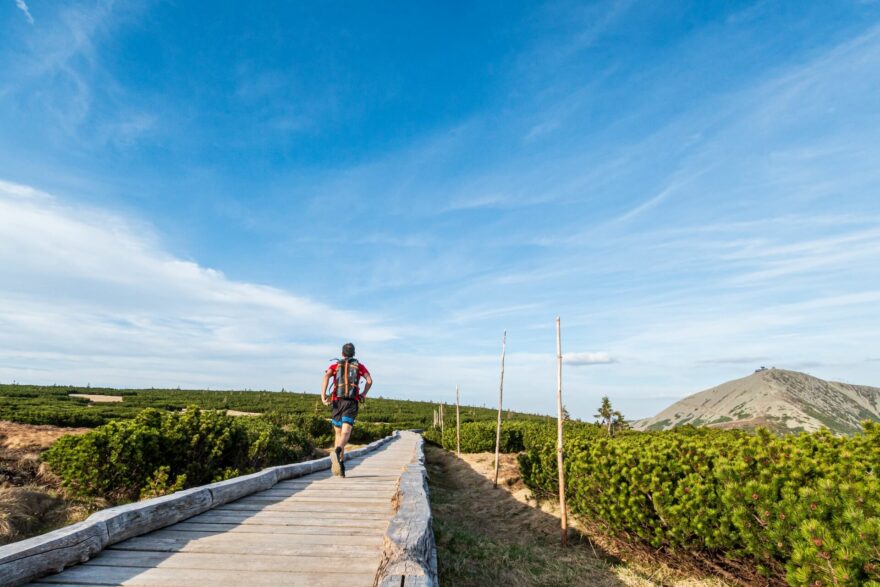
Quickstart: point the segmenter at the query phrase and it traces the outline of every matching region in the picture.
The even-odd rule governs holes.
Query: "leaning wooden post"
[[[460,394],[459,387],[457,384],[456,389],[456,439],[457,455],[459,458],[461,454],[460,445]]]
[[[499,400],[497,420],[494,477],[493,487],[497,487],[499,467],[500,443],[502,415],[503,394],[504,372],[506,345],[506,329],[503,334],[501,361],[501,369],[499,393]]]
[[[561,327],[560,318],[557,316],[556,323],[557,345],[557,410],[558,414],[557,431],[557,458],[559,493],[559,498],[561,514],[561,543],[564,548],[567,544],[567,516],[565,494],[565,482],[563,462],[563,415],[562,392],[562,362],[563,360],[561,348]]]

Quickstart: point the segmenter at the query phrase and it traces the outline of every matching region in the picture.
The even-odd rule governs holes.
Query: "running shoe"
[[[339,462],[340,466],[340,476],[344,478],[346,475],[346,469],[345,464],[344,457],[342,458],[344,459]]]
[[[340,458],[342,449],[340,447],[336,447],[330,454],[332,474],[336,476],[343,475],[342,470],[343,471]]]

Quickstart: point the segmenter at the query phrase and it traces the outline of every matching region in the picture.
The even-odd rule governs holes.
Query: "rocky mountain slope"
[[[751,428],[762,426],[781,432],[814,431],[826,427],[836,433],[849,434],[861,430],[861,422],[865,420],[880,421],[880,388],[826,381],[803,373],[774,368],[760,370],[746,377],[728,382],[682,399],[653,417],[635,422],[632,427],[639,430],[663,430],[686,424],[736,428]]]

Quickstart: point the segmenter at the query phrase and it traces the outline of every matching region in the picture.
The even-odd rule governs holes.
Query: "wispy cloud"
[[[703,365],[756,365],[761,364],[767,361],[767,357],[755,356],[747,356],[745,357],[725,357],[702,359],[698,360],[697,363]]]
[[[0,295],[0,365],[50,365],[60,379],[90,370],[89,380],[128,385],[141,381],[222,386],[246,385],[247,373],[257,369],[269,369],[273,379],[286,376],[310,384],[306,371],[298,372],[295,366],[309,360],[320,362],[336,354],[336,339],[354,339],[375,344],[395,339],[395,330],[376,319],[273,287],[229,279],[218,271],[175,256],[164,250],[148,225],[141,225],[116,214],[81,206],[71,205],[26,186],[2,181],[0,191]],[[129,384],[120,377],[124,370],[131,374]]]
[[[613,222],[621,223],[626,222],[655,208],[672,196],[672,195],[688,186],[692,181],[705,174],[710,170],[703,169],[697,172],[683,173],[679,173],[673,176],[666,187],[654,195],[618,217]]]
[[[143,8],[143,3],[137,2],[119,5],[110,0],[98,0],[94,2],[53,6],[43,21],[47,28],[40,35],[29,37],[15,49],[15,55],[7,55],[0,76],[0,94],[11,99],[5,104],[20,116],[33,117],[49,122],[42,131],[48,136],[78,143],[77,148],[83,145],[104,144],[119,147],[133,144],[134,139],[156,125],[156,117],[150,113],[146,104],[138,105],[142,98],[131,94],[119,83],[106,65],[107,58],[103,53],[106,42],[119,27],[133,19]],[[25,0],[16,0],[18,7],[29,17]],[[101,110],[96,116],[96,107]]]
[[[597,352],[587,352],[565,353],[563,356],[563,362],[568,365],[573,366],[585,366],[601,364],[609,364],[618,362],[616,358],[611,357],[608,352],[602,351]]]
[[[31,25],[35,24],[34,23],[34,19],[31,14],[28,6],[24,0],[15,0],[17,6],[19,10],[23,12],[26,18]]]

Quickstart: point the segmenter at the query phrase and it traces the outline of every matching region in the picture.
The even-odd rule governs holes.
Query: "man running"
[[[355,348],[352,343],[345,343],[342,348],[342,358],[328,368],[324,375],[322,385],[322,402],[326,405],[332,405],[332,423],[334,427],[335,437],[334,449],[330,455],[333,474],[345,477],[344,448],[349,439],[358,412],[359,402],[363,401],[372,385],[372,378],[366,367],[354,358]],[[364,378],[365,384],[362,394],[359,389],[360,378]],[[327,390],[332,377],[332,394],[328,399]]]

